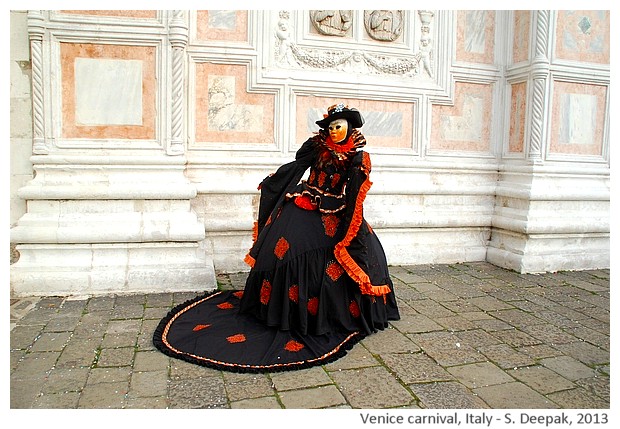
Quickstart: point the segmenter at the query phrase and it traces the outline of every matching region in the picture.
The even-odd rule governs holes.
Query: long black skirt
[[[334,247],[345,236],[345,226],[338,214],[324,214],[317,210],[308,210],[298,207],[292,200],[285,203],[266,234],[258,239],[253,250],[255,257],[243,291],[220,291],[197,297],[173,309],[160,323],[154,335],[154,343],[159,350],[171,356],[201,365],[238,372],[271,372],[303,368],[328,363],[344,355],[354,344],[367,335],[387,327],[389,320],[397,320],[399,315],[393,291],[383,296],[362,295],[358,284],[351,279],[334,255]],[[376,235],[364,220],[362,227],[366,244],[363,264],[373,281],[393,289],[384,252]]]

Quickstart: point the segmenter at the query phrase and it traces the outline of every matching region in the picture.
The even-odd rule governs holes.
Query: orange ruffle
[[[347,232],[343,240],[336,244],[334,251],[337,260],[347,273],[359,286],[362,293],[367,295],[384,296],[391,291],[389,285],[372,285],[368,275],[355,261],[351,256],[346,248],[356,236],[363,220],[363,203],[372,183],[369,179],[370,168],[371,168],[370,156],[364,152],[362,162],[362,169],[366,176],[365,180],[361,186],[355,204],[353,215]]]

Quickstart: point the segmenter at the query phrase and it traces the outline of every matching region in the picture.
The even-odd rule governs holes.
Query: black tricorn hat
[[[328,114],[324,115],[324,119],[315,122],[322,128],[327,128],[331,122],[337,119],[346,119],[352,128],[360,128],[364,124],[364,120],[360,112],[354,108],[350,108],[342,103],[341,103],[328,107]]]

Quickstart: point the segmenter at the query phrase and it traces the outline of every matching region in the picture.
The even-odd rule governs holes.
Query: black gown
[[[388,320],[397,320],[399,315],[385,254],[378,238],[363,216],[363,203],[371,184],[369,177],[371,166],[369,154],[361,150],[365,142],[363,135],[355,129],[345,145],[333,144],[325,131],[307,140],[297,152],[295,160],[282,166],[259,185],[261,195],[258,216],[254,229],[253,244],[245,259],[251,268],[243,291],[219,291],[195,298],[173,309],[160,323],[154,335],[154,345],[168,355],[206,366],[238,372],[270,372],[303,368],[330,362],[344,355],[354,344],[365,336],[388,327]],[[309,167],[310,171],[308,180],[301,180]]]

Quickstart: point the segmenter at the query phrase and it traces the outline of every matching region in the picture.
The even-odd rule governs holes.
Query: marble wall
[[[366,119],[363,130],[373,162],[372,185],[365,212],[381,238],[391,263],[450,263],[485,260],[523,272],[604,267],[609,265],[609,11],[282,10],[100,11],[61,10],[12,13],[12,19],[21,18],[21,51],[31,63],[31,91],[12,92],[12,108],[17,118],[19,99],[32,99],[31,136],[12,129],[12,178],[12,240],[23,255],[12,268],[13,291],[36,292],[36,276],[50,276],[44,294],[69,282],[71,291],[138,290],[157,286],[157,272],[145,262],[147,256],[172,261],[158,279],[174,288],[215,287],[214,272],[246,270],[242,260],[249,244],[258,202],[257,184],[280,165],[291,160],[299,146],[318,129],[315,124],[328,106],[341,101],[359,109]],[[100,267],[81,263],[104,256],[115,276],[108,285]],[[15,53],[12,58],[12,90],[22,87],[17,67],[25,61]],[[98,233],[105,218],[112,220],[105,235]],[[66,255],[78,255],[79,265],[74,267]],[[184,283],[168,281],[176,274]],[[140,272],[151,280],[139,282]]]

